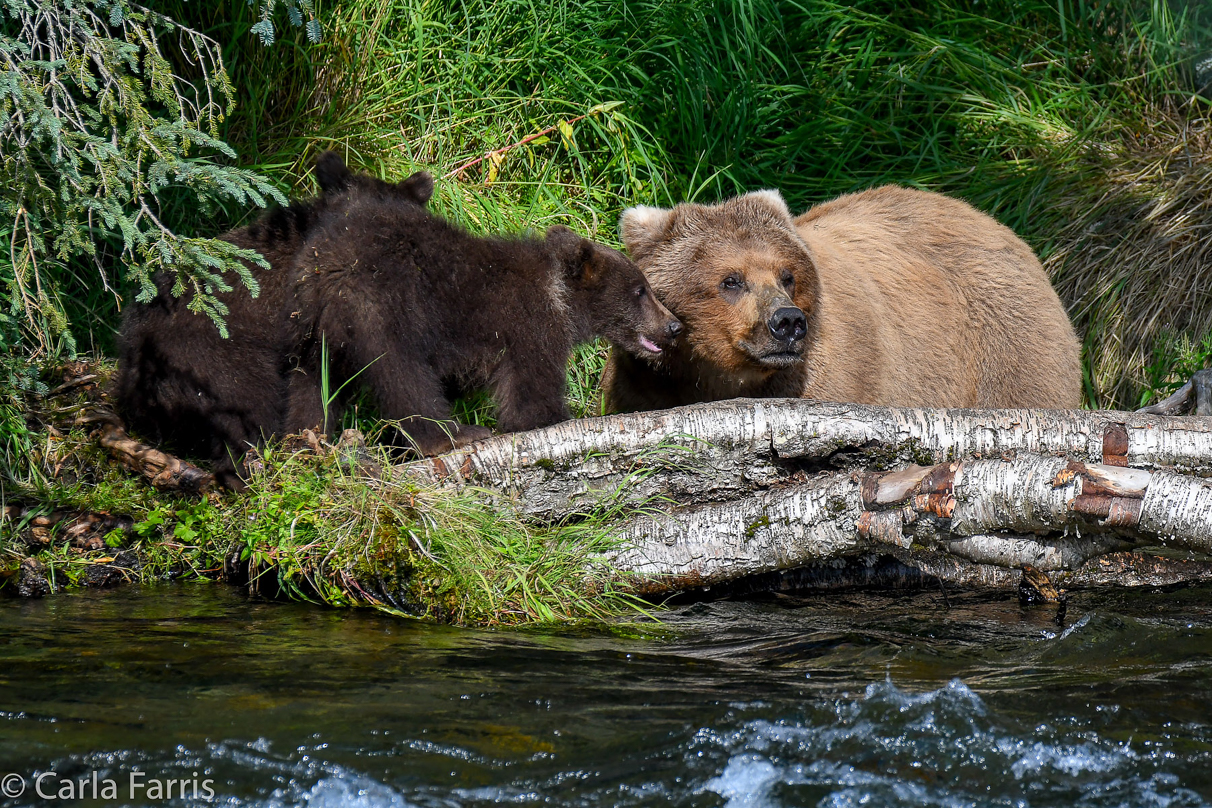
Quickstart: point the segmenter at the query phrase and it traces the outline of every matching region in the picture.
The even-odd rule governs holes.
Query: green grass
[[[49,389],[57,373],[40,378],[14,406],[34,447],[22,460],[28,477],[6,480],[6,503],[34,506],[0,529],[0,593],[15,588],[22,561],[31,556],[44,566],[56,588],[93,585],[102,571],[126,567],[117,574],[134,581],[186,578],[220,579],[243,586],[253,595],[300,599],[339,607],[372,606],[405,615],[461,624],[504,625],[610,619],[644,614],[650,605],[628,593],[628,576],[611,569],[605,559],[624,547],[613,526],[647,506],[629,501],[629,491],[656,468],[690,462],[680,447],[661,447],[638,459],[632,477],[597,505],[558,524],[537,524],[522,517],[508,498],[488,491],[438,489],[394,472],[397,457],[386,447],[314,443],[298,437],[267,446],[249,460],[249,488],[242,493],[216,492],[202,498],[161,494],[118,465],[76,420],[96,406],[115,366],[107,361],[73,369],[75,379],[95,375],[94,382]],[[39,538],[30,530],[36,517],[63,513],[124,515],[133,519],[133,528],[73,535],[71,518],[58,522]],[[578,367],[602,368],[605,346],[584,346]]]
[[[1193,339],[1185,334],[1164,330],[1155,342],[1151,362],[1145,367],[1146,384],[1140,399],[1141,407],[1164,398],[1177,391],[1197,371],[1212,366],[1212,332],[1207,333],[1200,339]]]
[[[135,521],[131,531],[114,530],[104,537],[104,545],[89,549],[71,541],[60,522],[47,545],[32,551],[27,527],[9,522],[0,541],[0,590],[14,586],[20,560],[30,555],[44,564],[58,588],[83,585],[93,568],[107,568],[128,553],[140,560],[126,575],[134,581],[179,578],[222,579],[245,586],[252,595],[300,599],[339,607],[372,606],[405,615],[461,624],[491,625],[598,620],[643,613],[645,604],[626,593],[626,577],[614,573],[601,561],[622,545],[609,529],[609,514],[590,515],[572,524],[541,527],[527,522],[510,505],[483,492],[432,489],[401,477],[379,475],[392,461],[385,449],[359,455],[326,445],[320,453],[305,447],[270,445],[254,462],[247,492],[214,494],[202,499],[161,496],[107,460],[80,430],[61,433],[52,450],[36,459],[43,468],[58,467],[55,483],[39,490],[42,514],[57,510],[129,514]]]
[[[309,162],[321,148],[337,148],[354,165],[390,178],[424,167],[440,177],[475,157],[582,115],[569,140],[556,131],[439,183],[433,207],[478,232],[518,232],[559,222],[614,244],[618,212],[627,204],[711,200],[759,187],[777,187],[797,209],[847,192],[891,181],[963,196],[1019,232],[1041,253],[1084,340],[1089,406],[1132,406],[1149,390],[1146,368],[1170,331],[1197,339],[1212,329],[1212,216],[1206,203],[1212,190],[1208,102],[1194,95],[1193,59],[1212,50],[1212,6],[1123,0],[1101,3],[999,0],[985,4],[735,0],[560,0],[540,6],[521,0],[468,0],[453,5],[415,0],[348,0],[318,4],[324,38],[312,45],[301,30],[284,30],[271,48],[248,31],[259,17],[243,3],[167,3],[164,9],[219,40],[238,103],[220,133],[237,148],[241,160],[293,194],[310,193]],[[110,351],[120,302],[96,283],[97,266],[71,266],[73,294],[64,298],[77,345]],[[187,233],[206,235],[241,221],[250,212],[232,209],[204,217],[171,187],[162,193],[163,217]]]
[[[425,166],[440,177],[465,162],[606,104],[613,105],[577,124],[572,143],[557,135],[541,138],[440,184],[434,207],[479,232],[519,231],[561,222],[613,244],[618,213],[626,205],[715,199],[759,187],[778,187],[798,210],[839,194],[891,181],[964,197],[1022,234],[1044,258],[1084,340],[1089,406],[1134,406],[1149,389],[1146,369],[1171,330],[1197,338],[1212,329],[1212,233],[1209,104],[1193,94],[1192,59],[1212,50],[1212,9],[1198,4],[1009,2],[984,3],[782,2],[775,0],[652,0],[622,4],[605,0],[566,0],[541,6],[518,0],[435,3],[418,0],[350,0],[320,5],[325,38],[313,46],[297,31],[266,50],[245,33],[255,18],[236,6],[181,7],[205,29],[220,32],[240,102],[224,133],[246,161],[297,192],[308,191],[307,163],[321,147],[341,150],[352,163],[391,178]]]

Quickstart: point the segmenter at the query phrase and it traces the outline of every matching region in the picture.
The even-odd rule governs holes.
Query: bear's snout
[[[794,307],[782,307],[775,311],[767,323],[770,333],[774,339],[780,342],[793,343],[803,339],[807,331],[807,323],[805,315],[801,309]]]
[[[684,330],[684,324],[653,294],[649,293],[644,299],[647,324],[641,331],[648,333],[646,337],[642,336],[641,342],[647,341],[654,342],[660,345],[669,346]],[[648,345],[643,345],[647,350],[652,351]],[[660,347],[653,353],[660,353]]]

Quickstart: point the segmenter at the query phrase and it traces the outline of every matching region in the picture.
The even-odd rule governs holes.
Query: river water
[[[0,601],[0,774],[20,774],[26,791],[3,805],[83,804],[273,806],[476,806],[493,804],[595,806],[1198,806],[1212,801],[1212,586],[1167,590],[1117,590],[1074,593],[1062,628],[1050,608],[1022,609],[1010,594],[832,594],[774,601],[697,604],[665,612],[660,626],[630,633],[587,628],[536,631],[468,630],[299,604],[257,603],[220,584],[191,584],[62,595],[39,601]],[[166,781],[179,783],[166,801]]]

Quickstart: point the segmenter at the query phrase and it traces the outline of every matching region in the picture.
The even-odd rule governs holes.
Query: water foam
[[[863,805],[936,806],[1071,804],[1160,806],[1203,805],[1192,792],[1178,787],[1178,781],[1141,768],[1154,768],[1126,742],[1108,740],[1083,726],[1038,724],[1027,729],[997,718],[978,694],[957,679],[936,690],[912,694],[887,681],[868,686],[860,698],[838,700],[794,720],[748,720],[730,732],[702,728],[688,745],[697,762],[713,748],[727,753],[717,774],[707,779],[701,789],[721,795],[729,808],[764,808],[780,804],[777,791],[782,787],[809,785],[828,791],[818,805],[834,808]],[[1104,788],[1106,800],[1086,803],[1082,797]],[[991,801],[987,785],[995,783],[1000,796]]]
[[[786,782],[788,778],[783,774],[768,760],[756,755],[739,755],[730,759],[723,772],[705,783],[702,789],[714,792],[727,800],[724,808],[765,808],[769,803],[770,792],[775,783]]]
[[[302,795],[307,808],[412,808],[413,804],[404,799],[402,795],[385,785],[364,777],[349,779],[341,777],[328,777],[320,780]]]

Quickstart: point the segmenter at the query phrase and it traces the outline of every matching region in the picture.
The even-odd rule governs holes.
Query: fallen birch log
[[[1150,472],[1033,456],[1002,460],[968,460],[881,474],[828,473],[803,483],[752,494],[732,502],[695,505],[635,517],[620,527],[631,547],[612,559],[613,566],[639,574],[643,592],[711,585],[767,571],[793,568],[810,562],[868,554],[891,548],[934,551],[975,563],[1013,569],[1031,566],[1044,571],[1075,570],[1096,556],[1158,544],[1202,554],[1212,551],[1212,489],[1201,479],[1160,471]]]
[[[497,437],[449,454],[401,466],[396,472],[439,485],[485,487],[511,497],[532,519],[558,521],[607,512],[620,516],[618,530],[628,542],[611,564],[632,574],[637,589],[648,594],[712,585],[762,573],[886,552],[937,577],[963,582],[1000,576],[973,568],[1074,571],[1101,556],[1159,544],[1197,554],[1212,553],[1212,484],[1199,475],[1212,474],[1212,419],[1115,412],[909,409],[787,400],[735,400],[655,412],[570,421],[541,430]]]
[[[965,457],[1000,457],[1022,452],[1061,456],[1080,461],[1139,468],[1169,468],[1197,474],[1212,474],[1212,418],[1166,416],[1104,411],[1030,410],[939,410],[822,403],[799,399],[738,399],[660,411],[571,420],[544,429],[495,437],[454,452],[400,467],[404,473],[441,484],[489,487],[516,493],[526,514],[553,521],[614,502],[621,493],[634,503],[660,496],[679,502],[732,499],[744,492],[773,485],[798,472],[812,472],[823,469],[888,469],[913,463],[928,465]]]

